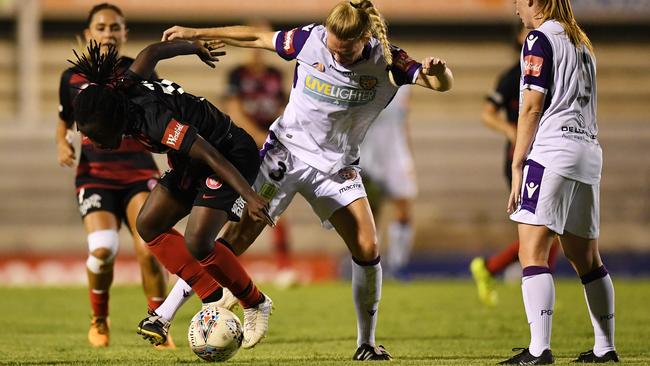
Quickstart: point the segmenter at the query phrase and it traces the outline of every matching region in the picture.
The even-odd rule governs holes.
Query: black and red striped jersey
[[[256,124],[261,129],[268,130],[270,126],[281,113],[287,101],[287,99],[282,87],[282,75],[280,71],[272,67],[266,67],[260,70],[251,68],[244,65],[236,68],[231,71],[229,75],[227,92],[229,97],[239,98],[244,114]]]
[[[132,183],[158,177],[159,172],[150,152],[135,139],[128,136],[124,138],[120,147],[115,150],[104,150],[95,148],[89,139],[82,134],[80,158],[76,175],[76,183],[77,189],[94,187],[110,189],[120,189]],[[73,100],[80,91],[89,82],[81,75],[77,74],[70,68],[63,72],[60,83],[59,94],[60,101],[59,110],[59,116],[66,124],[69,129],[74,125]],[[123,72],[127,70],[134,59],[123,57],[121,63]]]
[[[128,116],[129,120],[126,134],[134,137],[151,151],[159,153],[167,153],[172,167],[177,159],[186,160],[191,146],[199,135],[221,152],[222,142],[229,137],[233,123],[229,116],[225,114],[204,98],[187,93],[177,84],[168,80],[159,80],[155,81],[143,80],[137,75],[127,70],[118,88],[123,88],[127,94],[130,103]]]

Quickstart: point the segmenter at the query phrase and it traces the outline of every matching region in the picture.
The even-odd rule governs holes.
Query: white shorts
[[[413,160],[409,148],[403,125],[394,121],[377,121],[371,125],[361,146],[361,155],[360,164],[364,174],[388,196],[392,198],[414,198],[417,194],[417,186]]]
[[[360,168],[353,166],[348,166],[333,174],[320,171],[307,164],[292,154],[289,150],[273,137],[272,132],[267,139],[261,152],[263,159],[260,171],[254,184],[255,191],[270,201],[270,216],[275,219],[282,214],[292,200],[296,192],[300,193],[306,200],[320,219],[324,227],[330,229],[332,227],[328,220],[335,211],[350,204],[359,198],[366,197],[366,192],[359,173]]]
[[[543,225],[561,236],[566,231],[583,238],[596,239],[599,235],[599,184],[590,185],[561,176],[545,168],[536,162],[528,159],[524,165],[520,207],[509,217],[514,221],[521,223],[533,225]]]

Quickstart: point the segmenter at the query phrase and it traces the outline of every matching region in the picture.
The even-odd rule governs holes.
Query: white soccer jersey
[[[595,61],[586,46],[575,47],[568,38],[561,24],[554,20],[548,20],[537,29],[529,33],[522,49],[521,62],[522,77],[520,90],[532,89],[546,94],[544,108],[528,158],[537,162],[559,175],[588,184],[594,184],[600,181],[602,162],[602,151],[597,138],[598,130],[596,119],[596,80]]]
[[[276,52],[285,59],[297,61],[289,102],[283,113],[270,128],[281,142],[295,155],[306,163],[323,172],[334,173],[345,166],[355,163],[359,158],[359,146],[369,126],[394,96],[398,88],[390,83],[381,45],[373,37],[365,46],[360,60],[349,66],[340,65],[326,47],[327,30],[324,26],[312,24],[290,30],[277,32],[274,37]],[[412,59],[401,49],[393,47],[393,65],[391,69],[396,84],[401,85],[415,82],[422,65]]]

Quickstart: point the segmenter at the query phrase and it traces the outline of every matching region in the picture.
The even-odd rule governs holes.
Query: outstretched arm
[[[257,221],[261,221],[266,222],[269,226],[274,226],[274,221],[269,217],[268,211],[267,202],[254,191],[249,184],[239,172],[223,155],[204,139],[199,135],[188,151],[191,158],[201,160],[211,167],[215,173],[229,185],[238,192],[247,203],[249,214]]]
[[[175,40],[156,43],[149,45],[139,53],[129,70],[144,79],[149,79],[159,61],[181,55],[197,55],[204,63],[213,68],[215,67],[214,63],[219,61],[218,57],[226,54],[224,51],[216,51],[225,45],[220,42],[207,42],[193,41]]]
[[[209,28],[190,28],[178,26],[174,26],[164,31],[162,39],[163,41],[179,39],[192,40],[219,40],[229,45],[238,47],[257,48],[266,49],[271,51],[275,50],[273,39],[275,32],[262,28],[247,26],[236,26]]]

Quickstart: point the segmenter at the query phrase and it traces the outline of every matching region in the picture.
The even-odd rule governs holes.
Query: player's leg
[[[390,359],[390,355],[382,347],[375,344],[375,332],[378,315],[378,307],[381,296],[382,276],[375,224],[368,201],[365,197],[361,197],[348,205],[337,210],[331,215],[329,221],[346,244],[352,256],[352,280],[353,296],[357,317],[358,333],[357,342],[358,348],[353,357],[357,360],[371,360]]]
[[[414,236],[412,224],[412,202],[410,198],[405,197],[393,198],[392,202],[394,209],[394,217],[388,228],[388,236],[389,240],[387,264],[388,270],[393,276],[399,276],[404,267],[407,265],[410,257]]]
[[[109,345],[110,334],[108,321],[109,309],[109,290],[113,280],[114,259],[119,246],[118,231],[119,223],[115,215],[110,212],[101,210],[89,213],[82,219],[88,235],[87,237],[89,250],[88,257],[86,262],[90,301],[93,315],[88,337],[90,344],[95,347],[104,347]]]
[[[598,363],[611,361],[618,362],[618,356],[616,352],[614,342],[615,320],[615,296],[612,280],[601,259],[598,247],[599,223],[599,184],[591,185],[579,183],[570,210],[565,231],[560,240],[565,254],[579,276],[584,287],[584,293],[594,332],[594,345],[592,349],[581,354],[575,361],[579,362]]]

